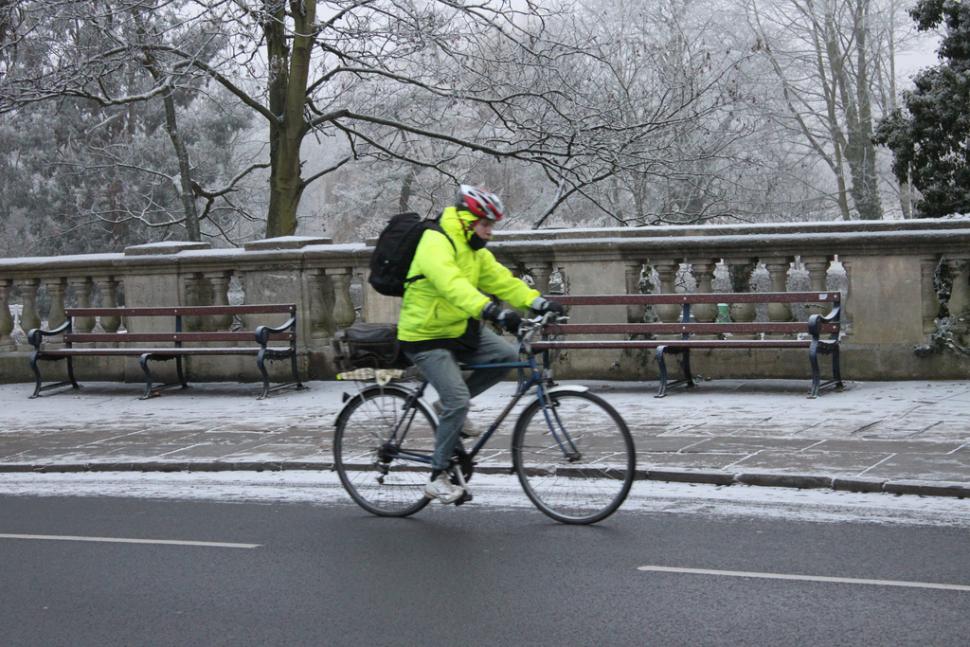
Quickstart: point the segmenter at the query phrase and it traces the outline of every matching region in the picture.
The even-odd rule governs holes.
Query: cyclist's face
[[[493,230],[494,222],[486,218],[478,218],[472,225],[474,232],[481,238],[486,241],[491,240]]]

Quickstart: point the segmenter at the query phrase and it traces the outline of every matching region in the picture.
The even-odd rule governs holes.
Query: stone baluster
[[[712,287],[712,283],[715,266],[715,261],[710,259],[697,260],[689,261],[692,268],[692,273],[696,282],[696,292],[700,294],[709,294],[713,292]],[[717,316],[717,304],[696,304],[691,307],[691,312],[695,321],[702,323],[707,323],[714,322]]]
[[[675,286],[676,276],[680,266],[679,261],[669,260],[653,261],[654,268],[658,272],[662,294],[671,295],[675,293]],[[682,310],[681,306],[674,304],[664,304],[655,306],[654,310],[660,320],[665,323],[678,322],[680,319]]]
[[[101,296],[101,300],[100,307],[107,308],[113,308],[117,307],[117,291],[118,283],[112,276],[95,276],[93,281]],[[116,333],[120,327],[121,323],[120,317],[112,315],[100,317],[100,324],[105,333]]]
[[[640,284],[641,274],[643,270],[643,262],[625,264],[625,278],[626,294],[640,294]],[[638,323],[643,322],[646,309],[646,305],[627,305],[627,321],[630,323]]]
[[[726,258],[725,262],[729,270],[732,291],[739,293],[745,293],[752,292],[751,278],[757,262],[753,259],[743,258]],[[729,312],[732,322],[745,323],[753,322],[756,317],[755,303],[732,303],[729,307]]]
[[[333,322],[339,328],[349,327],[356,319],[356,313],[351,299],[350,286],[352,276],[350,268],[327,268],[325,271],[333,286],[334,295],[333,310]]]
[[[765,260],[764,264],[769,274],[772,292],[786,292],[788,272],[791,264],[790,260],[786,258],[773,258]],[[770,303],[768,306],[768,315],[769,321],[776,322],[785,322],[790,321],[792,317],[790,305],[782,303]]]
[[[532,276],[534,283],[534,287],[543,294],[547,294],[549,290],[549,283],[552,270],[551,266],[547,264],[536,264],[534,265],[526,265],[526,271]]]
[[[74,296],[73,302],[77,308],[87,308],[91,307],[91,296],[92,282],[89,277],[72,277],[67,279],[68,285]],[[72,331],[76,333],[87,333],[92,331],[95,321],[94,317],[85,316],[83,317],[75,317],[73,322]]]
[[[227,306],[229,303],[228,294],[231,275],[231,271],[221,271],[217,272],[205,273],[204,277],[208,282],[211,289],[211,304],[215,306]],[[207,329],[221,331],[225,331],[230,329],[232,322],[232,315],[212,315],[204,324]]]
[[[66,281],[62,278],[49,278],[44,280],[44,283],[50,304],[47,322],[47,329],[52,330],[62,325],[66,320],[65,308],[66,286]]]
[[[10,309],[10,296],[13,286],[13,281],[9,279],[0,279],[0,351],[13,351],[16,347],[11,334],[13,332],[14,324]]]
[[[827,274],[830,264],[830,259],[826,256],[803,256],[802,261],[805,268],[809,275],[809,280],[812,292],[824,292],[827,288]]]
[[[923,332],[929,334],[935,332],[936,328],[935,322],[939,315],[941,303],[935,288],[934,279],[939,260],[935,257],[925,257],[920,260],[921,273],[922,314],[923,326]]]
[[[40,328],[41,322],[37,306],[37,292],[39,284],[39,279],[23,279],[15,281],[15,284],[21,296],[23,305],[20,317],[20,322],[21,328],[25,334],[34,328]]]

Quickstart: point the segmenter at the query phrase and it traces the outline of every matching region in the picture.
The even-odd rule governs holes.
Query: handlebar
[[[568,316],[558,316],[554,313],[549,312],[530,318],[523,318],[516,336],[521,343],[528,344],[535,340],[536,336],[540,333],[544,327],[551,323],[564,323],[568,320]]]

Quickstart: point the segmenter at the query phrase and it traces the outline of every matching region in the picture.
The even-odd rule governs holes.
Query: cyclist
[[[413,258],[407,277],[422,277],[408,284],[403,297],[398,327],[398,338],[402,349],[435,389],[440,399],[434,406],[439,414],[430,482],[425,486],[425,495],[449,504],[461,497],[464,491],[459,485],[452,483],[446,471],[464,425],[470,399],[501,380],[508,369],[480,369],[473,371],[465,382],[458,363],[498,363],[518,360],[517,348],[481,324],[481,319],[492,321],[508,332],[516,333],[522,318],[515,310],[503,309],[483,293],[494,295],[517,308],[530,307],[538,312],[563,313],[562,305],[546,299],[500,264],[485,246],[491,238],[494,224],[506,216],[505,208],[497,195],[473,186],[461,184],[455,205],[444,209],[439,220],[441,230],[429,229],[424,232]],[[465,435],[479,435],[472,427],[467,426]]]

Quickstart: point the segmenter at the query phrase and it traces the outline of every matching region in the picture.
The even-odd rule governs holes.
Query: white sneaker
[[[437,478],[427,483],[424,489],[424,493],[428,498],[437,499],[443,503],[448,504],[453,503],[463,495],[464,491],[461,487],[452,483],[447,473],[442,472]]]
[[[480,436],[483,430],[473,423],[466,417],[461,432],[462,437],[472,438]],[[440,417],[443,411],[443,407],[440,401],[435,401],[432,406],[436,414]]]

